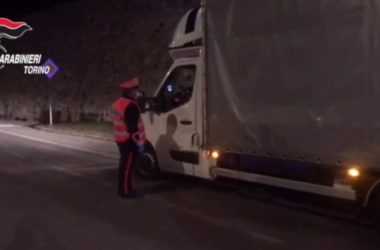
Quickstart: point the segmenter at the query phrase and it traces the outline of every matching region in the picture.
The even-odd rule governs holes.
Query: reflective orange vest
[[[145,131],[143,123],[140,115],[138,125],[138,130],[135,134],[130,135],[128,131],[128,124],[125,123],[125,110],[131,105],[136,105],[133,101],[129,99],[120,97],[112,106],[111,113],[111,117],[113,121],[113,128],[115,141],[119,143],[124,143],[132,138],[137,145],[143,145],[146,141]]]

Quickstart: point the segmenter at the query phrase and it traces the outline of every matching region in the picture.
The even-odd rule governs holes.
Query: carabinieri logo
[[[15,39],[20,38],[25,32],[33,30],[31,26],[24,22],[15,22],[10,20],[6,18],[0,18],[0,38]]]
[[[1,44],[1,40],[2,38],[13,39],[11,40],[17,39],[24,35],[27,31],[31,31],[33,30],[31,26],[24,22],[16,22],[9,20],[11,19],[4,18],[0,18],[0,50],[1,50],[5,53],[7,53],[7,49],[2,45]],[[4,61],[8,61],[10,59],[6,60],[5,58],[10,57],[10,55],[8,56],[5,55]],[[1,69],[6,65],[2,64],[4,65],[0,65],[0,69]]]
[[[0,70],[5,67],[5,65],[13,64],[24,65],[24,74],[43,74],[51,78],[51,74],[56,73],[58,67],[53,68],[52,64],[47,64],[47,62],[43,65],[41,65],[42,55],[40,54],[12,54],[8,53],[7,49],[1,44],[1,38],[9,39],[13,40],[21,37],[27,32],[33,30],[32,27],[25,22],[16,22],[6,18],[0,18]]]

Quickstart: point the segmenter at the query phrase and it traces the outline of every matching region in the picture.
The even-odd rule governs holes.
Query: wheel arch
[[[366,194],[364,201],[363,207],[368,208],[372,203],[373,199],[378,192],[380,192],[380,178],[378,177],[376,181],[371,185]]]

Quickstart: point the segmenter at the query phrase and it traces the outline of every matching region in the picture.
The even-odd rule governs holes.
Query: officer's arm
[[[140,112],[137,106],[135,105],[131,105],[126,109],[125,114],[125,123],[127,124],[128,128],[128,132],[132,135],[137,132],[138,132],[138,125],[140,114]]]

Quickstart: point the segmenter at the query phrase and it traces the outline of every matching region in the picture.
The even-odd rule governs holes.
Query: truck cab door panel
[[[154,108],[156,112],[151,111],[150,117],[152,122],[151,124],[158,135],[151,135],[156,138],[156,143],[155,147],[157,152],[159,164],[162,169],[185,174],[193,175],[194,164],[199,163],[199,157],[198,152],[193,152],[194,136],[196,133],[196,125],[195,121],[196,109],[196,102],[193,94],[197,77],[197,68],[196,63],[188,64],[175,65],[167,76],[154,98],[156,103]]]

